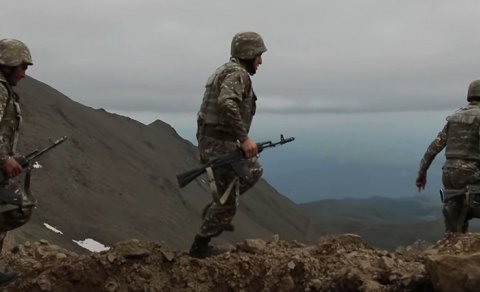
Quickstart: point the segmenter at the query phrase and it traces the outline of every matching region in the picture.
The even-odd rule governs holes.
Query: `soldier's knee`
[[[32,215],[33,211],[33,207],[27,207],[25,208],[20,208],[7,211],[0,213],[0,232],[4,232],[12,230],[17,228],[27,223],[30,219]]]

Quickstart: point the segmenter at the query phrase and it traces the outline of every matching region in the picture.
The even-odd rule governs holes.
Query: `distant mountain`
[[[196,149],[191,143],[180,137],[172,127],[159,120],[147,126],[130,118],[85,106],[72,100],[48,85],[28,77],[17,88],[20,97],[24,115],[23,131],[20,138],[19,151],[25,153],[47,145],[48,139],[68,135],[67,141],[39,161],[44,167],[33,174],[32,189],[38,200],[38,206],[30,223],[14,232],[17,241],[32,240],[43,238],[71,249],[80,250],[72,240],[94,239],[108,246],[120,241],[133,238],[147,240],[162,241],[177,248],[188,248],[201,223],[200,215],[203,208],[210,200],[209,188],[200,178],[182,190],[177,187],[175,174],[198,166]],[[269,238],[275,233],[284,239],[306,241],[309,218],[301,208],[279,193],[262,179],[257,186],[243,196],[238,213],[234,221],[236,232],[223,234],[219,241],[236,241],[246,238]],[[65,233],[61,236],[45,228],[44,222]]]
[[[303,203],[325,199],[336,199],[349,197],[354,198],[367,198],[377,196],[395,198],[415,195],[418,191],[414,185],[418,169],[418,162],[392,163],[370,162],[366,161],[358,162],[336,158],[318,157],[319,153],[310,153],[300,152],[291,154],[292,150],[288,149],[291,155],[287,156],[272,152],[262,154],[262,158],[266,167],[265,178],[285,195],[299,203]],[[428,182],[425,194],[439,199],[438,191],[441,187],[441,180],[440,165],[444,162],[440,154],[438,159],[433,163],[428,175]]]
[[[328,234],[334,234],[353,233],[361,235],[365,240],[374,246],[387,249],[394,249],[399,246],[406,246],[420,239],[432,242],[436,241],[443,237],[444,227],[441,202],[436,198],[420,195],[415,197],[397,198],[374,197],[365,199],[355,199],[351,198],[335,200],[329,199],[299,205],[312,216],[314,224],[310,227],[313,231]],[[472,219],[470,231],[480,231],[479,223]]]

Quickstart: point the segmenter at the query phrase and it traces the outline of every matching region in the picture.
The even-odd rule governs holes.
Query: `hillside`
[[[109,247],[117,242],[133,238],[162,242],[173,247],[183,249],[188,247],[200,224],[200,212],[210,199],[207,186],[199,180],[180,190],[176,184],[175,173],[197,167],[196,148],[189,142],[181,138],[172,127],[161,121],[146,125],[129,118],[79,104],[49,86],[31,78],[25,78],[16,90],[20,93],[24,116],[23,131],[20,137],[19,151],[24,153],[46,146],[49,138],[55,139],[65,135],[69,137],[67,141],[40,160],[43,168],[33,173],[32,188],[38,200],[38,206],[30,223],[14,232],[16,243],[43,238],[55,244],[80,252],[83,250],[71,241],[91,238]],[[247,237],[268,238],[277,233],[286,239],[304,241],[307,237],[308,218],[298,206],[280,194],[263,179],[256,187],[243,196],[238,214],[235,219],[236,231],[221,237],[220,242],[233,242]],[[62,231],[63,235],[52,232],[44,227],[44,222]]]
[[[421,194],[415,197],[393,198],[374,197],[365,199],[353,199],[323,200],[299,205],[312,217],[314,224],[313,230],[327,234],[354,233],[360,235],[367,242],[375,247],[393,250],[400,246],[406,246],[418,240],[424,240],[428,242],[435,242],[443,237],[444,229],[442,210],[442,205],[439,198]],[[474,232],[480,231],[479,223],[475,220],[471,220],[469,231]]]
[[[224,249],[225,253],[203,260],[188,257],[186,251],[200,223],[200,212],[209,199],[208,188],[201,178],[181,191],[176,185],[175,173],[197,167],[196,148],[189,142],[179,137],[173,128],[159,120],[147,126],[126,117],[87,107],[75,102],[41,82],[29,78],[18,87],[25,116],[19,151],[26,153],[46,145],[48,141],[65,135],[69,137],[66,142],[41,159],[42,168],[35,171],[32,183],[38,204],[31,222],[10,234],[1,258],[8,268],[19,271],[19,279],[1,288],[6,291],[341,291],[476,291],[480,277],[474,266],[480,252],[480,237],[476,234],[442,236],[438,204],[426,198],[388,199],[379,197],[362,200],[326,200],[298,206],[283,196],[263,180],[242,198],[239,212],[234,221],[236,232],[227,233],[214,243]],[[73,242],[91,237],[111,248],[107,251],[91,253]],[[441,240],[432,245],[424,241],[426,233]],[[45,223],[60,231],[54,233]],[[388,252],[377,247],[395,249]]]

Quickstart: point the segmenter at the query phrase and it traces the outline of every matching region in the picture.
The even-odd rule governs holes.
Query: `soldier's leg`
[[[249,170],[250,174],[247,178],[244,178],[240,179],[240,194],[242,194],[254,186],[258,181],[261,177],[263,173],[263,169],[259,162],[258,162],[256,158],[254,158],[247,161],[246,162],[247,166]]]
[[[221,234],[226,229],[230,229],[228,227],[236,212],[237,206],[237,202],[236,187],[230,188],[230,192],[228,198],[223,205],[220,203],[219,198],[229,189],[229,185],[238,178],[235,172],[229,168],[222,168],[215,171],[215,181],[218,193],[218,197],[214,198],[212,202],[206,210],[203,223],[200,229],[199,235],[206,237],[215,237]]]
[[[468,210],[464,210],[465,206],[464,202],[465,200],[465,195],[454,197],[445,201],[443,205],[443,212],[446,232],[463,233],[467,232],[469,217],[463,215],[468,215]],[[445,189],[452,189],[457,190],[466,188],[467,185],[472,184],[478,181],[477,170],[475,167],[444,167],[442,175],[442,181]]]
[[[236,174],[230,168],[223,168],[215,171],[215,183],[217,188],[218,196],[213,198],[212,202],[205,208],[202,215],[203,217],[203,221],[199,232],[196,236],[189,252],[192,257],[204,258],[213,254],[217,253],[214,248],[208,245],[211,239],[212,238],[218,236],[225,230],[230,231],[232,230],[231,221],[235,215],[237,206],[236,203],[236,188],[231,188],[228,198],[223,205],[219,200],[219,196],[221,196],[227,191],[229,184],[238,180]]]
[[[466,232],[468,225],[468,219],[464,220],[461,230],[457,230],[458,222],[463,206],[464,196],[453,198],[443,203],[443,212],[446,232],[450,232],[454,233],[461,232]]]

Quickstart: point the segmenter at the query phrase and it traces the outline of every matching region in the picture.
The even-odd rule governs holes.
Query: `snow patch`
[[[46,223],[43,223],[46,228],[54,232],[59,234],[63,234],[63,232],[50,225]]]
[[[104,245],[90,238],[88,238],[82,241],[80,239],[79,241],[73,240],[71,240],[80,246],[92,252],[98,252],[105,251],[110,249],[110,247]]]

